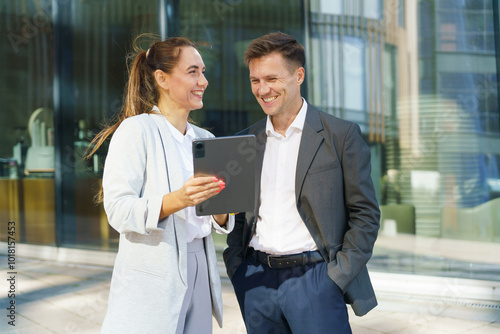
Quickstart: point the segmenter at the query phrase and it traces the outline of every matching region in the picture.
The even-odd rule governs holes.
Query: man
[[[361,317],[378,304],[365,265],[370,258],[379,227],[379,211],[370,174],[370,151],[362,138],[359,126],[316,110],[301,97],[300,88],[305,76],[305,49],[291,36],[279,32],[265,35],[251,42],[245,53],[245,62],[249,68],[252,91],[267,117],[240,133],[253,134],[257,137],[256,155],[259,192],[256,211],[237,214],[235,229],[228,237],[228,247],[224,252],[224,258],[243,316],[248,333],[350,333],[346,303],[351,304],[355,313]]]

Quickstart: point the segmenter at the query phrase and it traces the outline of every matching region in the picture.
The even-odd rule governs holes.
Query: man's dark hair
[[[289,35],[281,32],[277,32],[273,33],[270,33],[253,40],[247,48],[244,55],[244,63],[248,66],[251,60],[260,58],[271,54],[272,53],[276,52],[282,55],[284,59],[298,67],[304,67],[305,63],[305,53],[304,48],[296,39]]]

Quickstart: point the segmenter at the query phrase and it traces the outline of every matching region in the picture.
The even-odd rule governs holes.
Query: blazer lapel
[[[154,114],[149,114],[151,119],[155,122],[163,146],[163,150],[166,166],[166,171],[168,182],[170,192],[180,189],[183,185],[184,181],[184,175],[180,157],[176,148],[176,145],[164,118],[162,116]],[[187,254],[185,219],[185,210],[180,210],[173,215],[171,217],[176,237],[176,245],[179,258],[178,265],[179,272],[184,285],[187,286],[187,266],[186,262]],[[182,219],[176,219],[176,217],[180,217]]]
[[[266,143],[267,141],[267,136],[265,130],[265,121],[262,126],[258,127],[255,132],[256,140],[256,146],[257,144],[256,151],[256,197],[257,209],[259,206],[260,197],[261,175],[263,165],[263,161]]]
[[[297,163],[295,186],[297,204],[299,201],[299,196],[301,192],[302,186],[308,170],[316,153],[324,139],[324,138],[321,134],[323,127],[318,111],[312,106],[308,105],[306,117],[299,149],[299,153]]]
[[[264,120],[259,123],[253,130],[248,133],[256,135],[256,171],[255,180],[256,184],[255,195],[255,200],[256,206],[254,212],[247,212],[246,217],[250,228],[244,236],[245,240],[245,245],[249,246],[248,245],[252,236],[254,235],[257,221],[259,206],[260,208],[260,197],[261,177],[265,147],[267,140],[267,136],[265,131],[266,125],[266,121]]]
[[[167,173],[170,190],[172,192],[181,188],[184,183],[184,178],[183,169],[181,163],[181,158],[178,153],[174,140],[163,116],[159,116],[154,114],[150,114],[151,117],[155,122],[158,128],[160,137],[162,141],[165,154],[165,158],[167,167]],[[179,210],[176,214],[185,220],[185,214],[184,210]]]

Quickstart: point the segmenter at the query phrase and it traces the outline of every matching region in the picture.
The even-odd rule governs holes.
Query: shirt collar
[[[286,136],[289,137],[288,136],[293,129],[298,129],[296,130],[302,131],[304,126],[306,117],[307,109],[307,103],[303,97],[302,100],[303,101],[302,106],[294,120],[290,125],[286,132]],[[280,136],[274,129],[270,116],[267,116],[266,129],[266,133],[267,135]]]
[[[161,112],[159,108],[155,105],[154,105],[151,111],[155,112],[156,113],[160,113],[161,115]]]
[[[184,135],[164,117],[163,117],[165,120],[167,124],[172,135],[177,142],[182,143],[186,140],[190,142],[195,139],[195,134],[194,129],[188,121],[186,129],[186,134]],[[161,113],[160,109],[155,105],[154,107],[153,105],[152,111],[156,113]]]

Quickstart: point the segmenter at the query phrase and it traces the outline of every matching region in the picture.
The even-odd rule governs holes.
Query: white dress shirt
[[[268,115],[266,127],[267,141],[264,155],[261,178],[260,205],[255,234],[250,242],[250,246],[257,250],[271,254],[280,255],[300,253],[317,249],[316,245],[300,216],[296,206],[295,183],[296,168],[301,138],[307,111],[307,103],[304,99],[302,106],[298,114],[283,136],[275,131],[269,116]]]
[[[197,216],[195,206],[185,207],[186,225],[186,240],[188,243],[194,240],[203,238],[207,236],[211,233],[212,227],[217,233],[226,234],[232,230],[232,220],[228,218],[227,229],[223,228],[214,220],[212,216]],[[182,161],[184,176],[184,182],[194,175],[193,157],[192,150],[192,142],[196,137],[192,126],[187,122],[186,134],[184,135],[164,117],[163,117],[168,126],[175,143],[176,143],[177,149]],[[152,111],[160,112],[158,107],[154,106]]]

